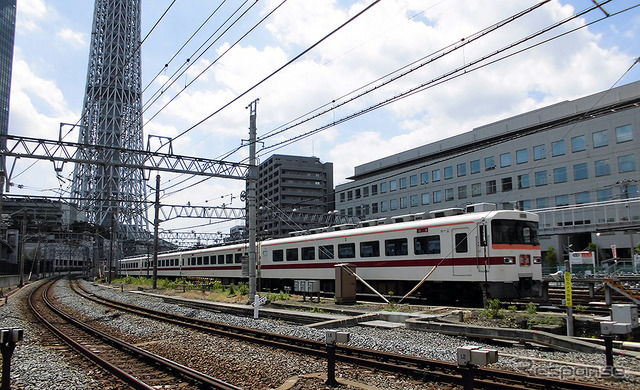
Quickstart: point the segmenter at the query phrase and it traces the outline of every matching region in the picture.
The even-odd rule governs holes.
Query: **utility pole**
[[[25,256],[24,251],[25,253],[26,230],[26,225],[27,213],[26,208],[23,212],[22,229],[22,236],[20,240],[20,264],[19,283],[18,287],[22,287],[24,284],[24,268]]]
[[[257,194],[256,187],[258,174],[256,163],[256,155],[257,129],[256,125],[257,107],[259,99],[255,99],[248,107],[250,111],[249,163],[249,168],[246,185],[247,191],[248,224],[249,242],[249,300],[254,299],[257,289],[256,267],[257,263],[256,237],[257,233],[256,227],[257,223],[256,219],[257,215]]]
[[[155,206],[154,231],[154,240],[153,263],[153,276],[152,289],[156,290],[157,286],[157,264],[158,260],[159,232],[159,221],[160,199],[160,176],[159,173],[156,177],[156,183]]]

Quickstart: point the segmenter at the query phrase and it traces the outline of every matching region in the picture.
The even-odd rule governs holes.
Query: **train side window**
[[[233,254],[226,254],[225,261],[226,264],[232,264],[233,262]]]
[[[202,265],[202,257],[200,256],[198,257],[197,258],[197,265]]]
[[[203,264],[205,265],[209,265],[209,256],[204,256],[203,259]]]
[[[456,233],[454,239],[455,237],[455,252],[458,253],[464,253],[468,252],[468,247],[467,234],[465,233]]]
[[[348,243],[346,244],[339,244],[338,247],[338,258],[355,258],[355,244],[353,243]]]
[[[363,257],[379,257],[380,255],[380,246],[379,241],[369,241],[367,242],[361,242],[360,245],[360,256]]]
[[[322,245],[324,246],[319,246],[319,259],[325,260],[326,259],[334,259],[334,246],[332,245]]]
[[[440,236],[421,236],[414,238],[414,252],[416,255],[425,254],[438,254],[441,252],[440,241]]]
[[[242,263],[242,253],[236,253],[235,256],[235,263]]]
[[[304,260],[315,260],[315,247],[303,247],[301,250],[301,259]]]
[[[286,252],[286,260],[289,261],[297,261],[299,258],[298,253],[298,249],[296,248],[287,248],[285,254]]]
[[[217,264],[224,264],[224,255],[218,255],[217,258]]]
[[[284,260],[284,251],[281,249],[276,249],[278,250],[273,250],[272,255],[273,253],[273,261],[275,262],[279,262]]]
[[[385,240],[385,256],[403,256],[408,254],[408,241],[405,237],[401,239],[397,239]]]

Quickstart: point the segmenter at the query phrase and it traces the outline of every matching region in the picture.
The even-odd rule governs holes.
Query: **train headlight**
[[[511,256],[506,256],[502,259],[504,259],[504,264],[515,264],[515,257]]]
[[[537,256],[534,256],[533,259],[533,264],[541,264],[541,257]]]

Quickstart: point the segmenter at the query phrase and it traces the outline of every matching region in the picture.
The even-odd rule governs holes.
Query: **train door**
[[[474,255],[470,246],[469,235],[469,228],[453,228],[451,231],[451,253],[453,273],[454,276],[470,276],[472,266],[470,261]]]
[[[479,272],[485,273],[489,271],[490,267],[489,257],[488,232],[488,225],[485,223],[481,223],[476,226],[477,236],[476,250],[477,262],[477,268]]]

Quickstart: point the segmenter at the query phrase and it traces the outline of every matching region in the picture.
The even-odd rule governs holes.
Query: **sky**
[[[563,101],[577,98],[640,80],[640,64],[633,65],[640,54],[640,7],[621,12],[640,3],[628,0],[599,1],[602,7],[509,49],[503,49],[593,6],[592,0],[560,0],[547,2],[535,10],[479,37],[475,34],[539,3],[534,0],[375,0],[268,0],[244,2],[228,0],[142,0],[142,66],[144,94],[144,139],[151,135],[173,138],[174,154],[228,161],[246,160],[249,119],[248,105],[257,98],[258,158],[264,162],[272,153],[312,156],[334,164],[334,186],[346,182],[358,165],[471,130],[476,127]],[[18,0],[11,96],[9,134],[56,140],[62,123],[76,123],[81,116],[84,95],[94,4],[89,0]],[[193,177],[161,173],[162,204],[242,207],[239,197],[245,183],[239,180]],[[22,159],[14,164],[9,195],[66,196],[73,167],[67,163],[57,177],[50,162]],[[161,230],[227,233],[229,227],[241,222],[189,219],[162,221]],[[246,14],[204,52],[200,48],[241,4]],[[220,9],[173,60],[169,61],[220,4]],[[342,120],[397,96],[403,97],[347,121]],[[165,83],[187,63],[191,66],[172,83]],[[426,64],[400,78],[397,72]],[[376,3],[344,27],[340,26],[372,4]],[[293,127],[310,113],[319,115]],[[403,95],[422,85],[428,87],[416,93]],[[313,135],[288,142],[312,130]],[[77,132],[64,140],[77,142]],[[596,22],[560,37],[562,33]]]

